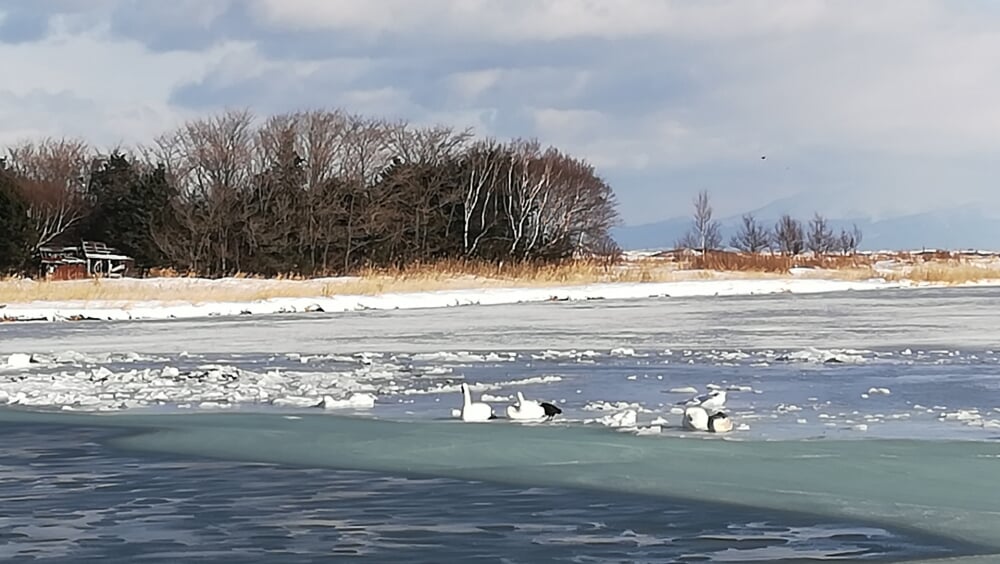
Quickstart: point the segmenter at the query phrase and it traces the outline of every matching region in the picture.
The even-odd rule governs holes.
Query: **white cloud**
[[[992,99],[1000,84],[994,53],[1000,52],[1000,36],[976,16],[950,9],[948,3],[925,0],[892,0],[850,3],[821,0],[769,1],[525,0],[503,3],[462,0],[427,0],[418,11],[405,0],[259,0],[253,5],[264,24],[285,29],[363,30],[386,40],[393,35],[431,35],[437,40],[521,41],[578,38],[649,38],[678,43],[701,74],[708,75],[703,91],[685,101],[689,115],[682,119],[695,137],[703,136],[735,146],[788,149],[846,143],[865,150],[922,153],[944,151],[994,151],[1000,108]],[[522,69],[489,67],[453,74],[449,86],[462,102],[473,103],[480,95],[507,81],[533,86],[534,73],[566,73],[568,69]],[[559,90],[568,98],[587,91],[589,74],[615,72],[616,68],[573,69],[580,78],[576,84],[562,83]],[[524,106],[537,105],[539,92],[526,91]],[[557,89],[545,84],[549,96]],[[567,101],[567,108],[581,104]]]
[[[138,42],[126,40],[110,40],[99,30],[73,33],[58,31],[42,42],[10,44],[0,43],[0,60],[4,61],[4,72],[17,80],[5,81],[0,87],[0,112],[4,126],[0,141],[7,143],[29,136],[79,136],[103,145],[144,142],[192,114],[187,110],[171,106],[168,100],[172,89],[203,75],[219,61],[246,47],[233,43],[222,44],[202,52],[152,53]]]
[[[487,69],[464,72],[454,74],[449,77],[450,86],[461,98],[471,101],[476,99],[482,94],[493,87],[501,80],[503,73],[501,69],[492,68]]]
[[[349,90],[338,97],[342,104],[355,112],[363,114],[389,116],[400,118],[405,116],[400,115],[410,108],[410,103],[408,95],[405,90],[389,87],[384,88]]]
[[[421,0],[258,0],[138,4],[108,0],[85,4],[65,3],[65,12],[48,21],[53,33],[41,41],[0,45],[6,75],[18,78],[0,85],[0,143],[29,135],[83,135],[99,143],[144,141],[192,115],[234,105],[269,113],[323,105],[429,123],[476,127],[484,135],[533,136],[587,158],[612,180],[625,179],[617,188],[624,208],[636,215],[656,211],[642,202],[653,197],[686,208],[692,193],[700,189],[742,191],[732,199],[745,206],[798,192],[855,194],[886,213],[917,211],[959,199],[1000,205],[1000,194],[992,188],[1000,166],[988,164],[1000,148],[1000,107],[994,94],[1000,90],[1000,9],[990,5],[927,0],[836,1],[832,0]],[[753,166],[767,153],[769,168]]]
[[[867,32],[886,31],[905,25],[933,21],[940,13],[936,3],[928,0],[884,0],[880,2],[837,2],[833,0],[798,0],[783,2],[768,0],[703,0],[695,2],[684,0],[508,0],[502,3],[489,0],[423,0],[417,9],[409,0],[254,0],[253,11],[262,23],[290,30],[359,30],[370,33],[422,34],[432,31],[436,34],[486,39],[517,40],[531,39],[554,40],[585,37],[615,39],[642,36],[667,36],[701,40],[809,32],[824,28],[835,28]]]

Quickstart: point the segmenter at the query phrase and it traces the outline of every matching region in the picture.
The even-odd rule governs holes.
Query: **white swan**
[[[518,401],[514,404],[507,407],[506,412],[508,417],[513,420],[527,420],[531,421],[544,420],[550,420],[563,412],[559,407],[551,403],[525,399],[523,393],[519,391],[517,394]]]
[[[469,387],[466,383],[462,383],[461,388],[463,395],[463,406],[461,412],[461,419],[466,422],[478,422],[487,421],[494,418],[493,409],[489,404],[482,402],[476,402],[472,401],[471,392]]]
[[[708,414],[706,410],[699,406],[692,406],[685,409],[683,421],[683,427],[688,430],[699,431],[708,431]]]
[[[709,416],[708,423],[709,431],[715,433],[726,433],[733,430],[733,422],[724,412],[717,412]]]
[[[690,406],[699,406],[711,411],[719,410],[724,407],[727,400],[727,394],[725,390],[712,390],[707,393],[696,397],[686,401],[683,405]]]
[[[717,433],[724,433],[732,431],[733,427],[732,421],[725,413],[717,412],[710,415],[708,411],[704,407],[698,406],[689,406],[685,411],[683,422],[684,428],[689,430],[710,432]]]

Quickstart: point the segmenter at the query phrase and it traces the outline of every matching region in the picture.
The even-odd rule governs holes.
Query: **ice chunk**
[[[636,410],[630,409],[620,412],[607,415],[598,419],[592,420],[587,422],[596,422],[612,428],[633,428],[637,426],[638,415]]]
[[[596,401],[587,403],[582,409],[586,411],[614,411],[633,410],[637,412],[650,412],[639,403],[632,403],[622,401],[618,402]]]
[[[280,407],[314,407],[318,406],[320,401],[316,398],[296,396],[285,396],[287,397],[275,398],[271,403],[272,405]]]
[[[959,410],[955,412],[947,413],[943,414],[942,419],[952,421],[977,421],[983,418],[981,414],[976,410]]]
[[[864,351],[849,350],[845,349],[832,350],[828,350],[813,348],[809,348],[804,350],[783,354],[775,357],[775,361],[798,362],[804,362],[820,364],[853,364],[864,363],[866,359],[863,355]]]
[[[32,364],[31,355],[22,353],[14,353],[9,355],[5,363],[1,368],[11,369],[12,370],[28,368]]]
[[[488,402],[509,402],[514,400],[511,396],[499,395],[495,395],[487,393],[483,393],[479,401]]]
[[[355,393],[344,399],[336,399],[329,395],[325,396],[319,405],[325,409],[372,409],[376,401],[376,396],[369,393]]]

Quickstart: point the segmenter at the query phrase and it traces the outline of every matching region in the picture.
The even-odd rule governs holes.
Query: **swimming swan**
[[[480,422],[489,420],[495,418],[492,407],[488,404],[483,402],[473,402],[470,389],[466,383],[462,383],[461,388],[463,395],[463,406],[461,412],[461,419],[466,422]]]
[[[506,411],[509,418],[513,420],[527,420],[531,421],[544,420],[550,420],[563,411],[560,408],[552,403],[526,399],[521,391],[517,392],[518,401],[514,404],[507,407]]]

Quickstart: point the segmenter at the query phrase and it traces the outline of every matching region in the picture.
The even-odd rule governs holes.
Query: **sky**
[[[167,2],[112,0],[0,0],[0,145],[43,136],[79,136],[102,148],[146,142],[184,121],[229,108],[247,108],[261,116],[304,109],[325,108],[473,129],[483,137],[533,137],[590,161],[615,189],[624,223],[634,225],[688,214],[694,194],[708,189],[719,217],[770,206],[805,215],[817,210],[833,218],[886,218],[960,206],[1000,213],[1000,4],[982,0],[697,0],[174,0]]]

